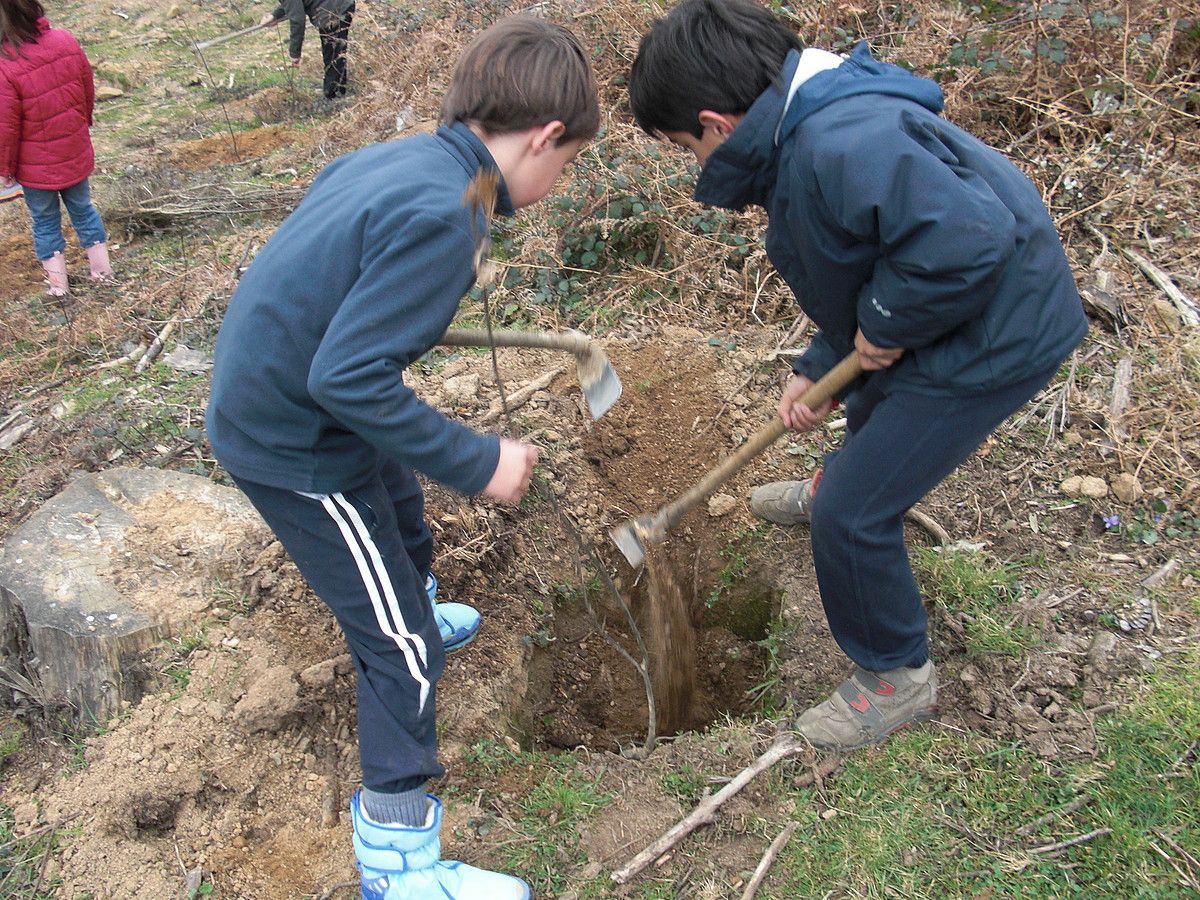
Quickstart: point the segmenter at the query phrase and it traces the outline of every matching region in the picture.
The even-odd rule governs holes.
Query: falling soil
[[[686,729],[692,718],[696,692],[696,638],[688,610],[689,605],[668,557],[664,553],[646,561],[649,581],[647,626],[645,638],[651,667],[653,688],[658,709],[659,726],[664,732],[671,733]]]

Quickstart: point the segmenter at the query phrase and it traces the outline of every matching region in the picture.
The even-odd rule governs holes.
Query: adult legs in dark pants
[[[348,36],[355,8],[351,6],[344,15],[334,23],[319,28],[320,39],[324,68],[324,94],[326,98],[333,99],[347,92],[347,63],[346,58],[348,43]]]
[[[903,514],[970,456],[986,436],[1048,383],[1052,370],[1007,387],[980,395],[951,397],[925,395],[893,388],[886,370],[875,375],[846,401],[847,434],[841,448],[826,457],[823,477],[812,495],[810,528],[814,563],[824,607],[833,637],[858,667],[828,700],[801,715],[796,728],[820,748],[848,750],[880,740],[892,731],[933,715],[937,680],[929,660],[927,618],[904,544]]]

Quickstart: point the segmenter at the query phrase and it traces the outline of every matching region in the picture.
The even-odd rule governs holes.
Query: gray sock
[[[423,787],[397,793],[380,793],[363,787],[362,792],[363,808],[368,817],[377,824],[392,825],[396,824],[411,827],[423,827],[426,822],[429,804]]]

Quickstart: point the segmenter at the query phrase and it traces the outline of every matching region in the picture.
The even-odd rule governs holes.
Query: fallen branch
[[[93,367],[93,371],[99,371],[108,369],[135,362],[141,358],[146,352],[148,348],[147,344],[143,342],[138,344],[135,348],[128,353],[120,357],[98,364]]]
[[[741,900],[753,900],[753,899],[772,865],[797,828],[799,823],[793,821],[788,824],[774,840],[764,854],[742,894]]]
[[[1200,325],[1200,310],[1173,281],[1170,275],[1149,260],[1132,250],[1123,247],[1124,255],[1137,265],[1150,281],[1163,292],[1179,312],[1181,320],[1185,325],[1194,327]]]
[[[1114,373],[1109,412],[1109,420],[1114,438],[1124,440],[1129,434],[1124,422],[1124,417],[1130,402],[1130,388],[1132,377],[1133,361],[1131,357],[1124,357],[1118,363]]]
[[[546,389],[556,377],[565,371],[566,366],[560,366],[531,381],[522,387],[514,391],[505,398],[494,401],[486,412],[476,419],[475,423],[481,425],[488,424],[495,421],[507,412],[511,412],[523,405],[538,391]]]
[[[141,374],[162,350],[166,341],[178,323],[179,317],[177,313],[169,320],[150,345],[137,361],[134,370],[135,374]]]
[[[1031,848],[1028,852],[1035,854],[1048,854],[1053,853],[1088,842],[1094,839],[1111,833],[1111,828],[1099,828],[1074,838],[1035,848]]]
[[[638,854],[625,866],[612,874],[612,880],[620,885],[626,883],[697,828],[714,821],[717,810],[760,774],[782,760],[811,749],[807,742],[790,733],[779,737],[754,763],[740,771],[722,790],[703,799],[694,810],[663,835]],[[818,778],[826,778],[841,766],[842,758],[834,756],[825,758],[809,775],[809,785]]]
[[[937,541],[939,545],[944,546],[951,544],[951,538],[948,532],[933,518],[914,507],[908,510],[904,515],[907,520],[921,527]]]

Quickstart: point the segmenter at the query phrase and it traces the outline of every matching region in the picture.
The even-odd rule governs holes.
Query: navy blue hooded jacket
[[[926,394],[955,395],[987,392],[1054,369],[1086,334],[1086,319],[1062,246],[1036,187],[1008,159],[939,116],[943,96],[935,83],[874,59],[863,43],[841,64],[805,79],[788,103],[787,93],[801,59],[795,50],[788,55],[778,82],[762,94],[724,143],[709,156],[694,192],[699,202],[734,209],[760,204],[769,213],[766,252],[819,330],[794,369],[815,381],[852,350],[857,328],[876,346],[910,350],[887,372],[894,385]]]
[[[247,270],[229,304],[217,341],[212,393],[205,420],[214,453],[227,470],[240,478],[279,488],[324,493],[347,489],[370,477],[386,455],[464,493],[478,493],[492,477],[499,459],[499,438],[475,432],[422,402],[404,383],[402,372],[444,333],[474,279],[474,228],[484,228],[482,217],[461,203],[468,182],[482,168],[496,168],[483,143],[463,124],[425,135],[371,146],[335,160],[322,171],[292,215],[278,229]],[[497,211],[511,216],[512,204],[502,183]]]

